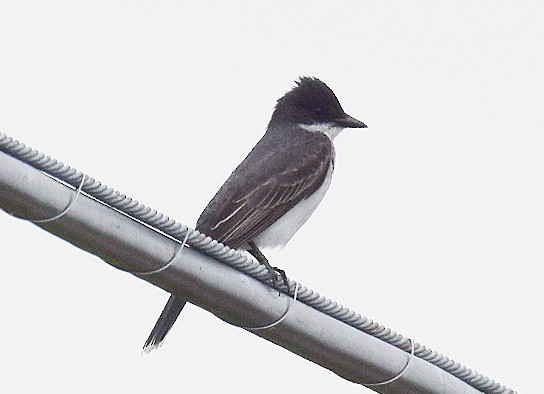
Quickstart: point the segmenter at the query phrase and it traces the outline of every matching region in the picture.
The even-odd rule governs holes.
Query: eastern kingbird
[[[335,152],[332,140],[345,128],[366,128],[365,124],[345,113],[333,91],[324,83],[317,78],[303,77],[296,81],[295,87],[278,100],[265,134],[248,155],[232,173],[201,214],[196,225],[197,230],[232,248],[247,250],[268,268],[273,285],[278,286],[278,272],[286,283],[285,272],[275,267],[271,267],[260,249],[269,247],[284,246],[311,215],[321,201],[329,187],[334,167]],[[172,294],[144,346],[146,352],[159,347],[186,303],[184,299]]]

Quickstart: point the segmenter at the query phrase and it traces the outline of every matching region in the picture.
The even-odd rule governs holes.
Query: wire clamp
[[[407,362],[401,371],[395,376],[385,381],[376,383],[359,383],[366,386],[381,386],[389,384],[402,377],[407,370],[414,355],[415,347],[414,341],[412,339],[408,338],[411,344],[411,352],[408,356],[408,360]]]
[[[160,272],[166,269],[171,266],[176,259],[181,253],[181,252],[186,245],[187,240],[190,232],[191,231],[188,227],[187,230],[183,240],[179,247],[174,254],[170,260],[163,266],[153,270],[139,272],[137,271],[125,271],[125,272],[138,276],[146,276],[155,274]]]
[[[32,219],[26,218],[11,214],[11,216],[33,223],[39,224],[40,223],[45,223],[54,221],[62,217],[67,214],[67,213],[72,207],[75,203],[78,197],[81,193],[84,183],[87,178],[87,175],[83,174],[81,176],[81,180],[75,194],[71,199],[68,205],[59,213],[51,217],[42,219]]]
[[[259,331],[269,329],[276,326],[282,322],[287,316],[289,312],[292,308],[297,299],[299,287],[299,283],[295,282],[295,287],[293,295],[293,297],[290,302],[286,310],[281,317],[274,322],[270,324],[264,326],[256,327],[251,327],[237,326],[239,327],[249,331]],[[236,326],[238,325],[232,324]]]

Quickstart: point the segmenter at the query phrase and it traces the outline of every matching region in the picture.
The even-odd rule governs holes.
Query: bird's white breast
[[[283,247],[307,220],[315,210],[323,198],[330,185],[333,171],[333,166],[331,162],[326,176],[322,185],[311,195],[297,204],[261,233],[255,237],[254,241],[259,248],[264,248]]]

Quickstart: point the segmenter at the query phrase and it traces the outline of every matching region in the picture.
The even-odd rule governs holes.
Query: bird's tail
[[[178,316],[181,312],[187,301],[185,299],[172,295],[171,295],[155,325],[145,343],[143,349],[144,353],[148,353],[152,350],[161,346],[165,337],[175,322]]]

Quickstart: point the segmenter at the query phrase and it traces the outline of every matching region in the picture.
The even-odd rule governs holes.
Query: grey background
[[[368,124],[368,130],[346,130],[336,139],[337,161],[334,182],[319,209],[283,251],[268,252],[269,259],[302,283],[472,368],[522,392],[538,392],[543,321],[544,196],[543,27],[544,8],[540,2],[489,1],[467,2],[199,2],[152,1],[124,2],[1,2],[0,8],[0,130],[191,226],[223,181],[264,132],[274,104],[300,74],[320,77],[336,92],[346,112]],[[206,312],[189,305],[160,350],[144,357],[139,350],[168,296],[162,290],[114,269],[28,223],[0,213],[1,280],[0,285],[2,391],[26,393],[157,392],[330,392],[357,393],[368,391],[274,345],[224,323]]]

